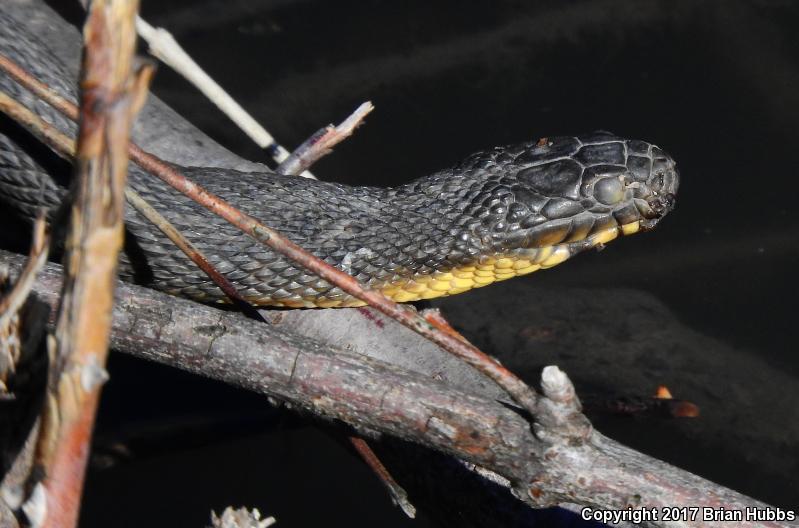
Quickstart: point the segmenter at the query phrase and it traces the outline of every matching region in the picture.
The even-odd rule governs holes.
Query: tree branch
[[[43,527],[76,527],[91,435],[101,387],[107,375],[104,368],[109,338],[118,253],[122,249],[124,197],[127,168],[126,154],[131,124],[146,87],[135,81],[131,72],[135,41],[134,19],[138,5],[137,0],[94,0],[84,30],[85,47],[82,77],[81,117],[76,158],[75,200],[72,206],[70,230],[66,242],[66,276],[55,334],[57,351],[50,373],[47,403],[44,408],[37,455],[46,475],[37,488],[43,494],[46,505]]]
[[[545,370],[540,409],[532,432],[528,420],[502,403],[464,392],[446,384],[376,360],[352,355],[323,343],[249,320],[240,314],[223,311],[122,282],[118,286],[111,345],[115,349],[229,383],[283,400],[299,409],[344,422],[361,430],[388,434],[436,449],[481,466],[509,480],[519,498],[536,508],[566,503],[602,508],[723,507],[728,509],[767,508],[764,504],[625,447],[591,429],[579,412],[571,383],[557,368]],[[50,305],[56,304],[61,280],[58,266],[49,265],[38,277],[35,292]],[[19,271],[23,258],[0,250],[0,261]],[[703,522],[677,523],[651,522],[651,526],[726,526],[722,523]],[[787,523],[763,521],[739,524],[754,527],[791,526]]]

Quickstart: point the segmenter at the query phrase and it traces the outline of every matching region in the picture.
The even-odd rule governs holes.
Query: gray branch
[[[579,409],[579,401],[568,378],[554,366],[546,368],[542,377],[543,401],[531,427],[527,419],[499,401],[465,392],[444,383],[372,358],[355,355],[316,340],[253,321],[237,313],[223,311],[122,282],[118,285],[111,346],[116,350],[226,382],[288,402],[291,406],[320,416],[341,421],[363,431],[396,436],[455,456],[502,476],[510,482],[515,495],[533,507],[567,504],[610,509],[708,506],[739,510],[768,506],[618,444],[593,430]],[[60,267],[50,264],[38,278],[35,291],[42,300],[55,307],[60,289]],[[0,252],[0,261],[18,273],[24,258],[7,252]],[[650,526],[720,526],[724,523],[655,521]],[[796,526],[792,524],[763,521],[740,524],[744,526]]]

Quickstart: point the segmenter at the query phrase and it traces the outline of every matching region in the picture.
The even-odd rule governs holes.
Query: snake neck
[[[383,190],[380,198],[387,206],[384,210],[394,211],[400,222],[413,230],[408,233],[415,233],[414,241],[418,246],[419,253],[438,264],[435,268],[465,265],[474,262],[475,258],[490,249],[490,237],[479,236],[480,212],[473,207],[475,198],[483,194],[491,194],[496,184],[486,175],[449,169],[419,179],[404,185]]]

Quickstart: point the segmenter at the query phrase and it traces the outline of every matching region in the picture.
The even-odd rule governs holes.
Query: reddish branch
[[[278,232],[262,224],[256,219],[244,213],[185,177],[173,167],[131,143],[128,156],[137,164],[166,183],[229,222],[262,243],[313,273],[435,343],[448,352],[460,358],[496,382],[517,402],[530,413],[534,413],[536,408],[536,393],[511,372],[473,345],[437,328],[415,312],[396,303],[379,292],[366,288],[352,276],[332,266],[308,252]],[[69,102],[58,97],[45,85],[37,81],[20,67],[8,70],[21,84],[32,87],[39,96],[69,117],[75,113]],[[0,63],[0,67],[5,68],[11,60],[4,58]]]
[[[140,213],[160,230],[191,260],[217,285],[233,304],[250,317],[263,321],[263,317],[243,298],[235,287],[222,273],[217,270],[204,254],[162,215],[137,193],[129,187],[124,191],[128,202]]]
[[[127,166],[126,150],[136,102],[143,100],[134,90],[144,88],[133,80],[131,67],[135,43],[134,19],[138,8],[136,0],[94,0],[84,29],[85,49],[81,85],[82,90],[81,117],[77,143],[75,193],[65,254],[66,276],[56,330],[57,353],[51,371],[38,454],[46,476],[39,489],[44,491],[46,506],[45,527],[76,527],[90,439],[102,384],[106,376],[104,366],[108,348],[118,254],[122,247],[124,194]]]
[[[299,265],[340,288],[347,293],[370,305],[409,328],[429,339],[482,372],[506,390],[512,398],[530,412],[535,411],[536,397],[534,391],[512,373],[474,346],[437,329],[412,310],[396,303],[377,291],[367,289],[353,277],[309,253],[287,238],[186,178],[175,169],[154,156],[143,151],[135,145],[131,145],[131,158],[139,165],[179,191],[248,234],[258,241],[287,257]]]
[[[352,446],[363,460],[381,481],[387,489],[392,499],[402,510],[409,518],[415,518],[416,512],[415,506],[409,501],[407,493],[397,482],[376,454],[365,440],[356,436],[350,436],[348,439]]]
[[[250,316],[256,319],[263,319],[256,310],[240,296],[234,285],[212,265],[205,255],[198,249],[178,230],[133,190],[128,187],[125,191],[126,198],[131,205],[158,228],[212,280],[233,303]],[[68,161],[72,162],[75,156],[75,144],[73,140],[4,93],[0,91],[0,110],[14,119],[46,144],[58,154]],[[0,64],[6,59],[0,55]],[[75,109],[70,106],[68,110]]]

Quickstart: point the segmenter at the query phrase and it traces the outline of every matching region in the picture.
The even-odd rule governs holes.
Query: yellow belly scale
[[[381,292],[396,302],[408,302],[453,295],[515,277],[526,275],[540,269],[550,268],[567,260],[570,255],[568,244],[563,243],[545,247],[519,251],[518,253],[480,257],[479,261],[472,265],[456,268],[449,271],[415,276],[379,287]],[[337,300],[317,298],[300,301],[287,300],[281,305],[291,307],[319,307],[323,308],[364,306],[365,303],[357,299]],[[616,228],[610,228],[596,233],[588,237],[589,245],[593,247],[610,242],[620,234],[629,235],[636,233],[640,228],[640,223],[636,221]]]

